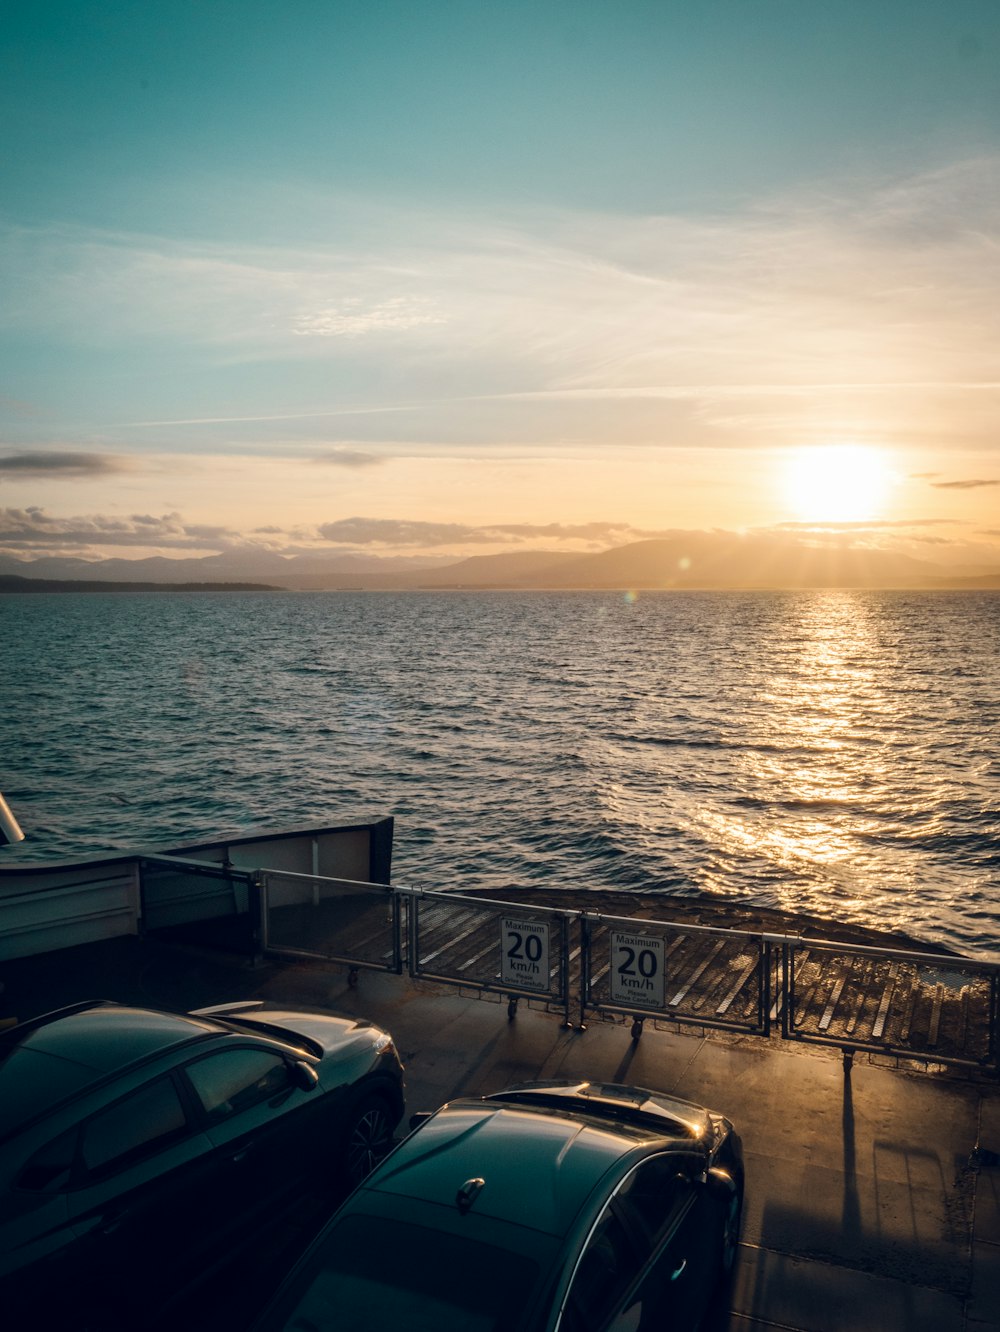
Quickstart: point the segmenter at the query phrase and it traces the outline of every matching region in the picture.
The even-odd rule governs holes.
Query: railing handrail
[[[157,853],[152,854],[141,854],[136,857],[140,870],[147,865],[163,865],[169,868],[189,870],[196,873],[242,878],[251,883],[257,871],[250,868],[240,867],[222,862],[206,861]]]
[[[694,923],[662,920],[656,918],[619,916],[596,912],[582,912],[589,919],[629,925],[654,926],[678,931],[686,933],[710,934],[759,940],[766,937],[762,932],[721,926],[708,926]]]
[[[394,893],[401,890],[394,885],[362,880],[355,880],[340,876],[315,874],[270,867],[264,867],[255,872],[265,876],[276,876],[289,879],[305,881],[311,883],[327,883],[340,884],[348,886]]]
[[[956,969],[977,969],[1000,974],[1000,963],[985,959],[976,959],[963,954],[927,952],[892,948],[841,941],[803,937],[763,935],[772,942],[784,942],[794,947],[814,949],[825,951],[848,951],[854,954],[882,957],[892,960],[923,961],[943,967],[950,964]]]
[[[481,906],[493,909],[521,910],[562,917],[568,919],[576,919],[585,913],[578,909],[563,908],[522,902],[513,902],[496,898],[488,898],[437,889],[426,889],[415,887],[394,886],[394,891],[408,898],[423,898]]]

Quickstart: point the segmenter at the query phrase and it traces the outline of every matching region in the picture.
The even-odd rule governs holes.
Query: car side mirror
[[[711,1167],[705,1174],[705,1183],[710,1195],[724,1202],[729,1202],[738,1191],[737,1185],[729,1173],[718,1167]]]
[[[312,1090],[319,1084],[319,1078],[315,1069],[312,1065],[301,1060],[294,1060],[291,1065],[292,1080],[299,1089],[307,1092]]]
[[[708,1166],[708,1160],[706,1156],[698,1153],[685,1153],[676,1155],[675,1159],[677,1164],[677,1177],[694,1183],[705,1183]]]

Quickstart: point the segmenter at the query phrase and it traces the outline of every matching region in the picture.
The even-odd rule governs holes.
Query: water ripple
[[[667,894],[702,893],[915,933],[973,951],[1000,953],[1000,595],[993,593],[652,593],[635,599],[597,593],[0,596],[6,700],[0,723],[0,783],[30,840],[3,852],[6,864],[394,813],[397,880],[470,890],[542,883],[581,892],[608,887]]]

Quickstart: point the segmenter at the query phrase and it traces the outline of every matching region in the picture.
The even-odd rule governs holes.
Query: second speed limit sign
[[[546,922],[503,918],[501,925],[501,977],[504,984],[542,991],[548,991],[550,970],[549,963],[549,928]]]
[[[611,998],[614,1003],[645,1008],[664,1008],[664,942],[661,938],[617,931],[611,933]]]

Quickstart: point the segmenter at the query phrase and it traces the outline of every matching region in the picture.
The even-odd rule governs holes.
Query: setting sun
[[[801,448],[789,460],[785,476],[785,493],[800,520],[808,522],[854,522],[877,517],[881,512],[888,488],[889,471],[883,456],[875,448],[854,445]]]

